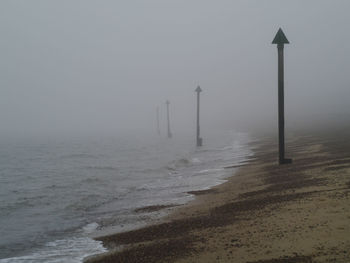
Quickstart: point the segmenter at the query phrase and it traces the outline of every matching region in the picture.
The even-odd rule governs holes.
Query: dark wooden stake
[[[201,137],[200,136],[200,120],[199,122],[200,116],[200,92],[203,90],[199,87],[201,86],[198,86],[195,91],[196,93],[197,91],[197,128],[196,139],[196,143],[197,147],[202,146],[202,141],[203,141]]]
[[[161,135],[160,130],[159,115],[159,108],[158,106],[156,110],[157,124],[157,132],[159,136]]]
[[[167,99],[166,103],[167,107],[167,123],[168,135],[167,133],[168,137],[168,138],[172,138],[172,134],[170,130],[170,125],[169,110],[169,105],[170,103]]]
[[[285,126],[284,115],[284,44],[290,44],[283,32],[281,28],[280,28],[277,33],[272,43],[273,44],[277,44],[278,54],[278,115],[279,137],[279,164],[285,164],[292,163],[292,159],[285,159],[285,141],[284,130]]]

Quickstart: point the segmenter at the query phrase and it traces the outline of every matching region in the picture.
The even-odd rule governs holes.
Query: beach
[[[119,262],[257,262],[263,263],[272,262],[350,262],[350,204],[349,200],[350,186],[350,168],[349,145],[344,134],[327,136],[329,135],[290,135],[287,145],[287,156],[293,158],[293,163],[288,165],[277,165],[277,143],[272,137],[265,137],[255,143],[255,158],[242,168],[225,183],[207,190],[194,192],[196,199],[188,204],[176,207],[173,212],[160,223],[132,231],[105,236],[97,238],[108,248],[110,252],[86,259],[86,263]]]

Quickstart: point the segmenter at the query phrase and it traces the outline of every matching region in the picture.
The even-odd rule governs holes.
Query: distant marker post
[[[201,137],[200,136],[200,123],[199,119],[200,115],[200,92],[202,92],[202,89],[198,86],[195,91],[197,94],[197,126],[196,139],[196,143],[197,147],[202,146],[202,141],[203,141]]]
[[[169,105],[170,103],[167,99],[166,103],[167,109],[167,128],[168,134],[167,132],[168,138],[172,138],[172,134],[170,130],[170,124],[169,109]]]
[[[289,44],[289,42],[281,28],[280,28],[272,42],[272,44],[277,44],[278,54],[278,115],[279,137],[279,164],[285,164],[292,163],[292,159],[285,159],[285,145],[284,130],[285,126],[284,119],[284,44]]]
[[[157,132],[159,136],[161,135],[160,130],[159,115],[159,107],[157,107],[156,112],[157,126]]]

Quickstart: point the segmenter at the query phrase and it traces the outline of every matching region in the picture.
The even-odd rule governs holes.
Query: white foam
[[[100,226],[95,222],[88,224],[87,225],[83,227],[83,231],[88,234],[89,234],[95,231]]]
[[[75,238],[58,240],[45,244],[45,246],[33,253],[25,256],[2,259],[0,259],[0,263],[60,263],[64,262],[69,263],[82,263],[84,258],[92,255],[102,253],[108,251],[103,247],[102,242],[93,240],[93,239],[85,237],[80,238]]]
[[[224,169],[222,168],[218,168],[214,169],[205,169],[198,172],[198,174],[209,173],[214,173],[222,171],[224,171]]]

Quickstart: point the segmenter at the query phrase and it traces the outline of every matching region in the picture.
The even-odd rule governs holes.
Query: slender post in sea
[[[201,86],[198,86],[195,91],[197,94],[197,126],[196,139],[196,143],[197,147],[202,146],[202,138],[200,136],[200,123],[199,119],[200,115],[200,92],[203,90],[199,87]]]
[[[285,143],[284,130],[285,126],[284,117],[284,44],[289,44],[289,42],[281,28],[280,28],[272,42],[272,44],[277,44],[278,54],[278,115],[279,137],[279,164],[285,164],[292,163],[292,159],[285,159]]]
[[[159,136],[161,135],[160,130],[159,115],[159,108],[158,106],[156,110],[157,124],[157,132]]]
[[[167,99],[166,103],[167,109],[167,122],[168,138],[172,138],[172,135],[170,129],[170,125],[169,110],[169,105],[170,103]]]

